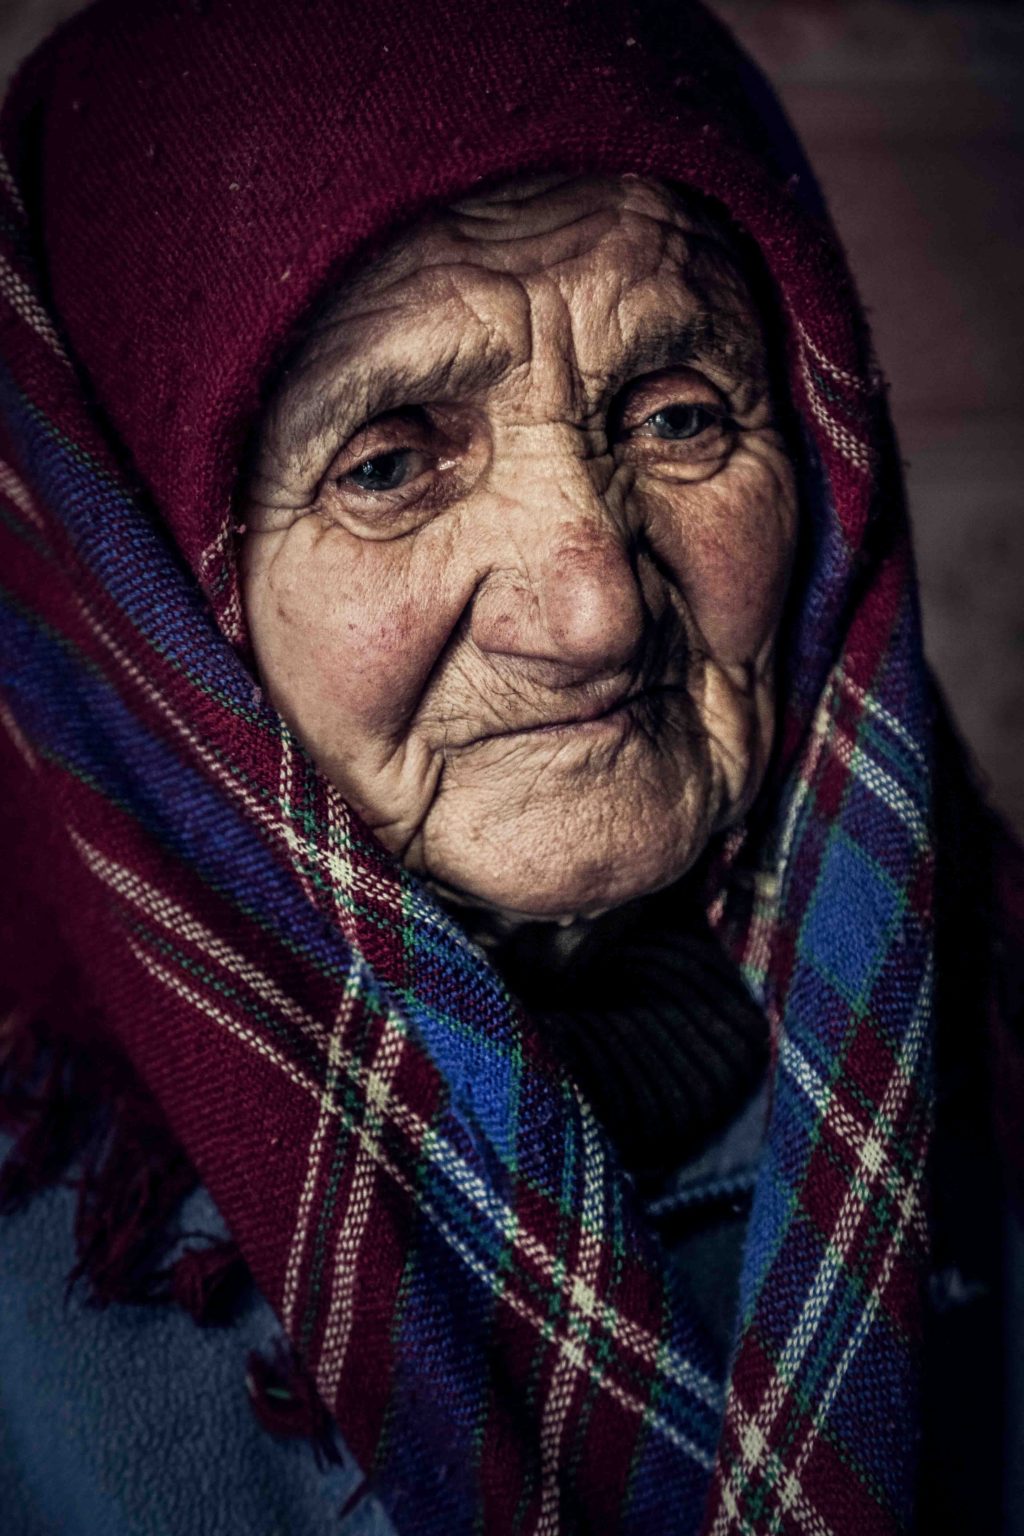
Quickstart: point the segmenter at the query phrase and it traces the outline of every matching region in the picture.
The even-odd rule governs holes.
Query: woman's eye
[[[376,455],[363,461],[338,479],[338,485],[351,485],[368,492],[385,492],[398,489],[422,472],[424,465],[424,455],[410,449],[399,449]]]
[[[641,380],[625,394],[620,415],[610,423],[610,434],[624,460],[634,463],[640,471],[668,480],[698,481],[718,472],[728,460],[734,440],[735,423],[730,419],[728,401],[716,399],[707,381],[685,369]],[[686,400],[685,395],[699,392],[699,398]]]
[[[675,404],[663,408],[646,418],[641,429],[643,435],[652,436],[671,441],[683,441],[698,436],[709,427],[719,425],[720,417],[707,407],[699,404]]]

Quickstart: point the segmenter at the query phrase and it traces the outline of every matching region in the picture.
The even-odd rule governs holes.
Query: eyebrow
[[[358,354],[326,354],[316,361],[324,366],[322,387],[316,387],[316,369],[299,367],[293,380],[281,391],[273,410],[273,439],[276,452],[296,453],[312,442],[329,435],[340,436],[389,409],[426,402],[450,394],[464,395],[482,391],[498,382],[514,363],[509,350],[496,344],[481,352],[459,353],[454,349],[425,368],[391,356],[369,359]]]
[[[684,321],[659,319],[641,326],[628,342],[616,368],[617,374],[624,380],[644,374],[704,361],[716,363],[729,376],[751,371],[761,349],[760,337],[731,316],[705,310]]]
[[[386,411],[451,396],[481,392],[501,381],[515,363],[510,350],[492,338],[487,348],[459,353],[456,347],[424,368],[389,352],[367,359],[356,343],[297,364],[291,379],[280,392],[271,411],[268,450],[275,461],[301,462],[307,453],[317,454],[324,439],[342,442],[359,426]],[[715,362],[731,379],[753,371],[761,338],[730,315],[704,310],[686,319],[659,317],[645,323],[629,338],[602,395],[604,405],[629,380],[645,374],[702,361]]]

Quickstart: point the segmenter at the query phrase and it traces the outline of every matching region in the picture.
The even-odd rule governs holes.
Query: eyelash
[[[677,402],[660,408],[642,420],[630,435],[648,435],[655,441],[674,442],[693,441],[711,427],[724,425],[724,415],[702,402]],[[374,495],[382,494],[397,487],[375,487],[359,484],[356,477],[361,470],[366,470],[387,460],[415,454],[418,450],[408,445],[394,445],[358,461],[348,470],[333,479],[336,486],[348,485],[363,493]],[[672,411],[684,411],[702,415],[707,419],[692,431],[680,431],[678,436],[667,435],[663,438],[657,438],[654,433],[644,434],[640,430],[656,421],[658,417],[667,417]]]
[[[623,412],[618,412],[609,425],[609,436],[622,436],[626,438],[644,438],[658,442],[693,442],[714,426],[723,429],[732,424],[722,406],[710,401],[671,401],[658,407],[624,432],[622,428]],[[377,488],[359,487],[353,478],[361,469],[388,459],[420,452],[434,461],[434,468],[445,458],[408,440],[410,424],[415,435],[433,430],[434,423],[422,407],[416,407],[415,412],[388,412],[367,422],[349,442],[356,442],[362,436],[371,434],[374,426],[394,418],[408,426],[401,438],[382,446],[379,450],[355,459],[349,467],[329,477],[337,488],[348,487],[369,496],[385,496],[392,487]],[[645,433],[642,429],[658,418],[680,410],[701,414],[705,419],[694,430],[663,438],[651,432]]]
[[[416,528],[468,492],[487,461],[487,448],[473,416],[461,407],[433,404],[426,406],[403,406],[372,417],[350,438],[333,463],[317,494],[323,517],[348,523],[365,538],[394,538]],[[629,448],[638,472],[675,481],[701,481],[718,472],[728,457],[735,425],[724,399],[702,374],[674,369],[674,380],[651,374],[621,392],[608,415],[608,444]],[[389,458],[407,462],[410,456],[422,456],[422,466],[395,485],[359,485],[353,477]],[[678,410],[689,413],[695,429],[675,438],[652,431],[652,421]],[[704,399],[672,399],[672,385],[682,394],[698,388]]]

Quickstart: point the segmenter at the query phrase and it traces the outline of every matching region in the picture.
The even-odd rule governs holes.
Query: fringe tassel
[[[23,1207],[37,1192],[55,1183],[89,1134],[92,1117],[68,1088],[69,1069],[67,1048],[55,1048],[38,1091],[33,1093],[25,1084],[38,1077],[40,1064],[24,1039],[7,1037],[0,1069],[0,1127],[16,1135],[15,1143],[0,1170],[0,1214],[11,1213]]]
[[[183,1200],[198,1184],[196,1172],[174,1139],[157,1105],[122,1061],[103,1048],[86,1050],[52,1034],[23,1009],[8,1011],[0,1027],[0,1126],[15,1138],[0,1171],[0,1214],[12,1214],[42,1190],[57,1183],[72,1164],[81,1170],[70,1180],[77,1193],[74,1228],[76,1263],[67,1281],[67,1294],[80,1282],[86,1282],[91,1305],[175,1302],[201,1323],[227,1321],[244,1288],[248,1271],[234,1242],[209,1240],[188,1249],[172,1263],[165,1262],[170,1248],[182,1239],[173,1222]]]
[[[101,1048],[87,1050],[52,1035],[23,1010],[14,1009],[5,1016],[0,1033],[0,1126],[16,1137],[0,1172],[0,1214],[11,1214],[42,1190],[55,1184],[73,1163],[80,1169],[72,1181],[77,1193],[74,1232],[77,1260],[67,1282],[67,1295],[80,1282],[87,1282],[89,1302],[95,1306],[177,1302],[200,1323],[227,1322],[244,1289],[248,1271],[234,1242],[203,1240],[167,1264],[169,1249],[182,1238],[173,1225],[183,1199],[197,1186],[197,1174],[172,1136],[157,1105],[118,1058]]]
[[[65,1300],[79,1283],[85,1283],[90,1304],[102,1308],[114,1304],[178,1304],[201,1326],[230,1323],[250,1281],[248,1268],[235,1242],[176,1230],[175,1221],[183,1201],[198,1185],[198,1174],[172,1136],[158,1106],[123,1062],[108,1050],[80,1047],[52,1035],[24,1010],[13,1009],[0,1020],[0,1126],[16,1138],[0,1170],[0,1215],[16,1212],[40,1191],[57,1183],[71,1164],[81,1169],[70,1181],[77,1192],[74,1232],[76,1261],[66,1283]],[[248,1358],[246,1382],[253,1410],[260,1425],[275,1435],[310,1439],[319,1469],[342,1462],[332,1420],[313,1383],[289,1345],[282,1341],[267,1356],[254,1351]],[[191,1243],[172,1261],[168,1254],[185,1236]]]
[[[278,1437],[310,1439],[318,1466],[323,1471],[330,1464],[341,1465],[342,1459],[335,1435],[333,1421],[319,1396],[315,1384],[290,1345],[282,1339],[266,1355],[255,1351],[249,1355],[246,1383],[255,1417],[264,1429]]]
[[[192,1316],[200,1325],[221,1324],[230,1320],[249,1279],[248,1268],[235,1243],[230,1240],[221,1240],[206,1247],[186,1249],[172,1267],[170,1291],[172,1299]]]
[[[68,1295],[81,1278],[88,1278],[91,1302],[101,1308],[114,1303],[164,1302],[171,1294],[170,1272],[162,1263],[174,1238],[170,1225],[184,1198],[196,1187],[197,1177],[186,1157],[174,1144],[151,1101],[122,1093],[111,1111],[110,1128],[77,1179],[78,1199],[75,1224],[75,1242],[78,1259],[67,1281]]]

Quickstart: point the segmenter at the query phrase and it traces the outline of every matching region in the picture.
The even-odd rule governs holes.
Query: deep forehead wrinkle
[[[369,356],[355,348],[334,350],[316,369],[299,369],[282,391],[270,419],[267,448],[275,455],[299,453],[305,446],[330,437],[340,440],[365,422],[387,411],[443,399],[466,398],[494,387],[512,370],[515,360],[509,350],[492,337],[486,349],[470,343],[422,366],[393,355]],[[749,357],[751,367],[759,349],[756,335],[732,319],[703,311],[685,320],[660,319],[640,327],[627,341],[607,378],[602,377],[596,408],[607,404],[607,396],[636,376],[703,362],[713,364],[726,375],[739,378]]]
[[[416,347],[414,334],[417,302],[410,303],[409,283],[438,269],[431,263],[407,271],[395,255],[408,259],[417,249],[412,232],[328,297],[308,324],[301,350],[281,383],[264,428],[263,451],[273,459],[301,461],[320,452],[328,440],[338,444],[374,417],[403,407],[478,397],[500,384],[522,360],[496,327],[485,325],[456,337],[445,324],[431,325]],[[676,268],[662,312],[625,328],[594,369],[571,348],[564,358],[582,420],[592,423],[630,379],[669,369],[703,364],[729,388],[758,391],[764,382],[763,340],[748,286],[731,244],[697,223],[675,232],[685,243],[669,263]],[[430,293],[425,293],[422,306],[429,309]],[[506,273],[506,280],[529,281]]]
[[[299,367],[280,392],[269,422],[264,447],[274,457],[291,457],[328,438],[339,442],[372,417],[402,407],[481,394],[500,383],[516,364],[511,351],[492,334],[485,347],[469,342],[422,366],[389,351],[373,356],[354,346],[334,349],[311,367]],[[588,409],[605,408],[609,396],[635,376],[699,363],[709,364],[732,380],[741,381],[753,370],[759,373],[760,339],[754,325],[730,314],[702,310],[686,319],[658,318],[642,325],[628,338]]]

